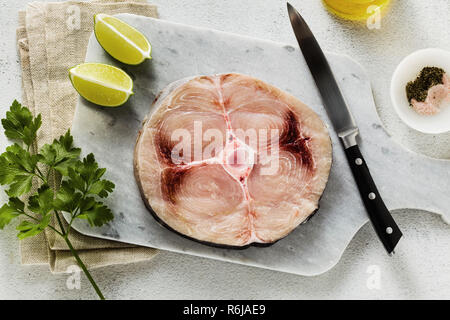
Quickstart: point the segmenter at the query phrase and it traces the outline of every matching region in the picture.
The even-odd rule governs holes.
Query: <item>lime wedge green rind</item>
[[[69,77],[75,90],[85,99],[95,104],[107,107],[116,107],[124,104],[133,93],[133,80],[122,70],[113,66],[97,63],[84,63],[74,67],[69,70]]]
[[[105,51],[117,60],[123,63],[131,65],[136,65],[141,63],[147,59],[151,59],[151,54],[152,48],[146,37],[136,29],[119,19],[115,17],[104,14],[98,14],[94,16],[94,33],[99,43]]]

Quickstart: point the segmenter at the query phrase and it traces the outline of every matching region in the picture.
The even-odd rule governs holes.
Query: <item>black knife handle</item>
[[[357,144],[346,149],[345,148],[345,153],[358,187],[362,199],[371,221],[378,236],[382,242],[388,253],[391,253],[402,236],[402,233],[384,203],[378,191],[363,157]]]

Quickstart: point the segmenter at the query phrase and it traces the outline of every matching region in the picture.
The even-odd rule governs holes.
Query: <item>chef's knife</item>
[[[331,70],[326,58],[319,45],[305,21],[297,11],[287,2],[289,16],[293,29],[301,50],[321,95],[325,108],[334,128],[344,147],[346,156],[357,184],[359,192],[375,230],[387,251],[390,255],[402,236],[402,233],[386,207],[378,191],[363,157],[358,146],[356,138],[359,132],[358,128],[344,99]]]

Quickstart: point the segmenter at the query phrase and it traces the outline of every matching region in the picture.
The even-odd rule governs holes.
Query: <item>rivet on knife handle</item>
[[[344,149],[346,155],[365,207],[376,232],[382,242],[388,253],[392,253],[395,247],[402,235],[402,233],[384,203],[379,193],[364,159],[357,144]]]

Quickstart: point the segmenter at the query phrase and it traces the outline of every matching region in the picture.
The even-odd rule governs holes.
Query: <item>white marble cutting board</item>
[[[319,211],[309,222],[300,226],[285,238],[267,248],[250,247],[244,250],[234,250],[214,248],[188,240],[160,226],[146,209],[141,199],[133,174],[133,150],[137,133],[155,97],[167,84],[182,78],[196,75],[232,72],[244,73],[261,79],[293,94],[317,112],[331,129],[330,124],[311,76],[299,49],[291,46],[212,30],[196,28],[166,21],[120,13],[119,17],[144,33],[153,45],[152,59],[139,66],[128,66],[120,64],[105,53],[92,35],[89,43],[86,61],[109,63],[122,68],[134,78],[135,94],[122,108],[100,108],[80,98],[76,111],[72,131],[77,145],[83,148],[84,153],[94,152],[100,164],[107,168],[107,177],[116,183],[116,190],[107,202],[115,214],[115,220],[100,228],[92,228],[83,222],[78,222],[73,226],[83,234],[167,250],[281,271],[303,275],[317,275],[330,269],[338,262],[349,242],[358,230],[368,219],[337,137],[330,129],[333,145],[333,165],[327,187],[321,200]],[[381,194],[389,209],[412,208],[422,209],[437,213],[450,220],[448,206],[450,202],[449,191],[450,161],[433,159],[409,152],[391,140],[382,127],[375,108],[369,80],[361,66],[346,56],[327,54],[333,70],[361,131],[361,148]]]

